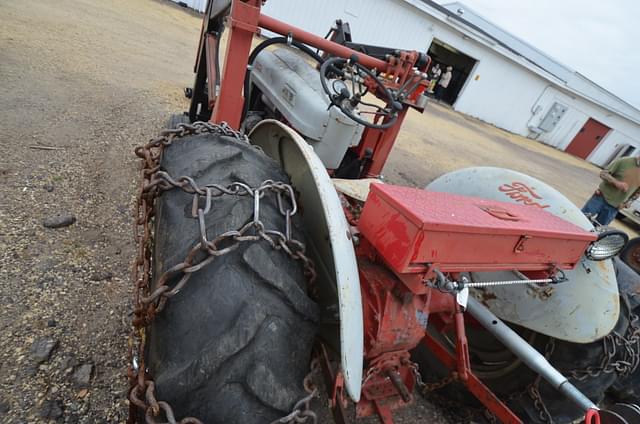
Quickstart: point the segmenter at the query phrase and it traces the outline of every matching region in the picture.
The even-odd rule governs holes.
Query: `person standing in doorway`
[[[438,80],[441,75],[442,71],[438,63],[436,63],[430,70],[429,72],[430,76],[430,81],[428,89],[428,93],[433,93],[435,87]]]
[[[447,66],[445,71],[438,82],[436,87],[435,96],[437,100],[441,100],[444,94],[450,83],[452,76],[452,70],[453,70],[452,66]]]
[[[602,180],[598,188],[582,209],[582,212],[589,217],[595,216],[598,223],[602,225],[607,225],[613,221],[617,214],[619,209],[628,207],[640,194],[640,157],[625,157],[612,162],[606,170],[601,171],[600,176]]]

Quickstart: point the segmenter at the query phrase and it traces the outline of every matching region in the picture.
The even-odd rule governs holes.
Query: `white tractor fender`
[[[475,297],[483,303],[496,315],[504,320],[555,338],[577,343],[588,343],[604,337],[614,328],[618,319],[620,307],[618,289],[615,272],[611,260],[594,262],[583,257],[573,270],[564,272],[569,281],[543,288],[533,285],[513,285],[499,286],[473,291]],[[443,175],[427,185],[426,190],[451,193],[539,207],[588,231],[593,230],[593,225],[582,213],[579,208],[558,191],[540,180],[512,170],[492,167],[474,167],[456,171]],[[513,272],[473,273],[477,281],[513,280],[518,278]]]
[[[301,211],[307,236],[307,249],[316,266],[319,302],[323,312],[321,319],[334,322],[334,327],[339,327],[339,347],[346,391],[355,403],[360,400],[364,353],[363,311],[357,262],[348,224],[337,193],[321,160],[307,143],[295,130],[276,120],[263,120],[250,133],[251,143],[259,147],[269,156],[278,162],[290,177],[292,184],[300,195]],[[321,329],[325,338],[330,339],[336,331],[332,331],[331,326],[323,325]]]

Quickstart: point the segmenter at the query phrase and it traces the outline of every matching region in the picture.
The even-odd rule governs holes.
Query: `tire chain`
[[[532,384],[531,384],[526,388],[525,392],[533,401],[539,417],[542,422],[550,424],[554,424],[553,417],[549,411],[539,391],[539,387],[542,380],[542,376],[538,375]],[[548,362],[552,356],[555,349],[555,338],[549,338],[545,348],[544,356]],[[517,397],[520,395],[518,394],[512,397]]]
[[[419,371],[418,363],[411,363],[410,367],[413,373],[418,387],[422,395],[426,397],[430,393],[445,387],[458,379],[455,372],[440,380],[432,383],[425,383]],[[538,391],[539,382],[541,377],[538,376],[534,383],[528,386],[524,392],[519,392],[510,396],[507,401],[518,397],[524,393],[528,394],[532,399],[542,421],[546,423],[553,424],[553,419],[546,407]],[[498,422],[497,418],[489,409],[483,408],[475,410],[482,414],[486,420],[493,424]],[[553,353],[554,346],[553,341],[546,346],[548,351],[545,356],[549,356]]]
[[[454,371],[447,376],[437,381],[429,383],[424,382],[417,363],[409,361],[408,365],[412,372],[418,389],[423,398],[430,400],[433,404],[433,400],[428,398],[431,394],[437,396],[437,403],[441,408],[450,410],[449,413],[454,414],[456,422],[472,422],[474,412],[485,412],[479,409],[469,407],[462,410],[458,402],[450,399],[446,396],[440,395],[435,392],[458,380],[458,373]]]
[[[134,423],[142,410],[148,424],[166,423],[173,424],[203,424],[198,418],[188,417],[177,420],[170,405],[156,398],[155,384],[146,369],[144,359],[147,328],[169,299],[177,294],[187,283],[192,274],[208,265],[216,258],[237,249],[243,242],[267,241],[274,249],[286,252],[290,257],[303,263],[305,275],[312,290],[316,274],[313,262],[305,255],[305,245],[291,237],[291,218],[297,211],[295,193],[289,184],[268,180],[254,188],[238,181],[226,186],[215,184],[198,186],[192,177],[184,176],[175,179],[160,168],[160,160],[163,150],[177,139],[190,135],[212,133],[231,137],[241,142],[249,142],[247,137],[223,123],[196,122],[192,124],[180,124],[175,128],[161,131],[160,136],[135,149],[135,154],[142,160],[141,183],[137,199],[134,237],[137,244],[137,255],[133,271],[134,293],[134,314],[132,330],[129,343],[131,360],[129,376],[131,387],[129,394],[130,407],[129,422]],[[160,277],[156,289],[151,290],[153,232],[152,228],[155,200],[166,190],[179,189],[192,195],[192,217],[199,220],[199,239],[182,262],[165,271]],[[254,199],[254,209],[253,220],[237,230],[228,231],[211,240],[207,237],[205,217],[211,207],[212,199],[224,195],[249,196]],[[304,423],[316,424],[317,419],[309,404],[318,392],[311,382],[312,374],[319,368],[319,362],[314,360],[310,371],[303,383],[309,394],[295,404],[291,412],[271,424]],[[265,228],[259,218],[260,200],[269,193],[275,194],[279,211],[285,218],[285,233]],[[179,274],[183,274],[176,284],[171,283]]]
[[[640,318],[633,313],[629,313],[629,325],[624,336],[613,331],[602,339],[604,355],[599,366],[572,370],[567,373],[571,378],[578,381],[583,381],[589,378],[595,378],[604,373],[615,373],[622,377],[628,376],[634,372],[640,364]],[[542,421],[549,424],[553,424],[554,420],[547,408],[539,392],[540,375],[527,389],[527,393],[532,399]],[[545,348],[545,356],[549,361],[555,348],[555,339],[550,338]],[[620,354],[617,348],[623,347]]]
[[[636,315],[630,312],[629,317],[629,325],[624,335],[622,335],[614,331],[603,338],[603,349],[605,354],[600,364],[594,367],[588,367],[584,369],[570,371],[571,377],[579,381],[597,377],[604,373],[616,373],[623,378],[630,375],[637,369],[640,364],[640,327],[639,322],[640,318]]]
[[[569,375],[575,380],[582,381],[590,377],[596,378],[603,373],[616,373],[622,377],[632,374],[640,364],[640,317],[630,312],[629,317],[629,326],[624,336],[613,331],[603,339],[603,347],[605,354],[600,365],[596,367],[588,367],[584,369],[569,371]],[[538,375],[533,383],[528,386],[525,391],[515,393],[508,397],[507,402],[523,395],[528,395],[533,401],[541,421],[548,424],[554,424],[554,420],[539,391],[539,387],[542,377]],[[411,363],[410,365],[418,387],[423,395],[446,386],[455,380],[455,373],[450,375],[438,381],[431,383],[424,383],[417,364]],[[548,360],[552,357],[555,348],[555,339],[550,338],[545,347],[544,357]],[[485,417],[490,420],[495,418],[490,411],[485,410]],[[619,356],[618,347],[623,347],[622,352]]]

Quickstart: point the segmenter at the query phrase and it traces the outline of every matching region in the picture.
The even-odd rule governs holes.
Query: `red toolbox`
[[[539,208],[529,206],[384,184],[373,184],[359,220],[359,230],[397,273],[423,272],[432,265],[444,272],[516,269],[523,271],[546,270],[551,268],[570,269],[576,265],[590,243],[598,238],[595,233],[586,231]]]

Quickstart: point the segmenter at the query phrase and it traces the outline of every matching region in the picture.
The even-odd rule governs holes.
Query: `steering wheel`
[[[320,67],[320,79],[322,87],[329,98],[332,106],[338,107],[347,117],[364,126],[375,129],[385,129],[391,127],[397,119],[398,111],[402,109],[402,105],[395,100],[391,92],[373,72],[358,63],[357,56],[353,55],[351,59],[346,59],[338,57],[333,57],[325,60]],[[382,99],[386,101],[386,106],[384,107],[362,101],[362,97],[367,93],[367,87],[363,82],[367,78],[375,82],[375,91],[382,94]],[[356,111],[357,105],[363,105],[373,107],[374,111]],[[360,116],[364,114],[374,115],[372,121],[366,120]],[[382,118],[382,124],[375,123],[377,118]]]

